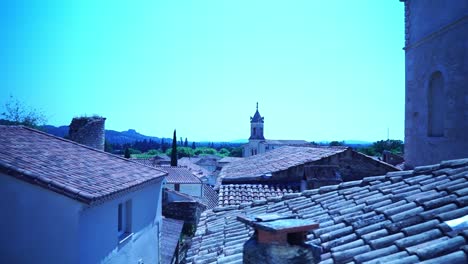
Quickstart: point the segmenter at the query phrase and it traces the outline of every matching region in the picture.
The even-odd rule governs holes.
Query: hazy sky
[[[252,0],[84,1],[35,1],[0,1],[0,101],[2,108],[9,95],[45,112],[51,125],[68,125],[74,116],[98,114],[107,117],[106,128],[120,131],[132,128],[146,135],[171,137],[174,127],[178,135],[193,140],[227,141],[249,137],[249,117],[254,115],[257,100],[260,112],[265,118],[265,137],[271,139],[336,140],[350,139],[371,140],[386,139],[388,127],[391,138],[403,139],[404,131],[404,5],[397,0],[340,0],[266,1]]]

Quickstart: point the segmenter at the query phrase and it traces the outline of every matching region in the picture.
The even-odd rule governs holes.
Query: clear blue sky
[[[386,139],[388,127],[391,138],[404,139],[404,11],[403,4],[395,0],[376,1],[318,0],[259,1],[255,0],[141,1],[48,1],[37,1],[1,1],[0,6],[1,38],[0,45],[0,98],[2,106],[10,95],[45,113],[51,125],[67,125],[74,116],[98,114],[107,117],[106,128],[120,131],[132,128],[144,134],[171,137],[173,129],[177,127],[178,135],[191,140],[229,141],[249,137],[249,118],[255,111],[255,102],[259,102],[260,113],[265,117],[265,137],[272,139],[336,140],[350,139],[371,140]]]

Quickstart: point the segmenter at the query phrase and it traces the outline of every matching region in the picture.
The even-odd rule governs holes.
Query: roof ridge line
[[[66,142],[74,144],[99,153],[103,153],[109,156],[115,157],[125,161],[151,168],[160,172],[167,173],[154,167],[145,165],[146,164],[139,163],[135,161],[116,155],[102,150],[96,149],[86,145],[81,144],[72,140],[60,137],[32,128],[21,125],[19,125],[14,127],[18,127],[21,128],[40,134]]]

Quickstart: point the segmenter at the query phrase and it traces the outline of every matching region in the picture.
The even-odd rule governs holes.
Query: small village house
[[[9,127],[0,125],[0,211],[3,212],[0,221],[0,263],[158,263],[160,259],[160,234],[162,225],[161,208],[162,190],[165,172],[149,167],[61,138],[55,137],[33,129],[17,126]]]

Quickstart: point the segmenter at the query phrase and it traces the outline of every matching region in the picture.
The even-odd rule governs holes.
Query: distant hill
[[[161,139],[157,137],[147,136],[139,133],[133,129],[128,129],[130,130],[120,132],[112,130],[105,130],[105,137],[108,142],[112,144],[119,144],[132,143],[136,141],[149,140],[158,141]],[[61,126],[57,127],[49,125],[45,125],[40,128],[47,133],[60,137],[64,137],[68,135],[69,127],[67,126]],[[170,139],[165,139],[166,142],[169,142]]]
[[[112,144],[120,144],[131,143],[136,141],[149,140],[158,141],[161,139],[157,137],[148,136],[138,133],[137,131],[133,129],[128,129],[130,130],[120,132],[112,130],[106,130],[105,134],[106,140]],[[166,142],[169,142],[168,139],[165,139]]]
[[[60,137],[64,137],[68,135],[69,129],[69,127],[67,126],[61,126],[57,127],[50,125],[45,125],[41,127],[41,131],[42,130],[47,133]]]

